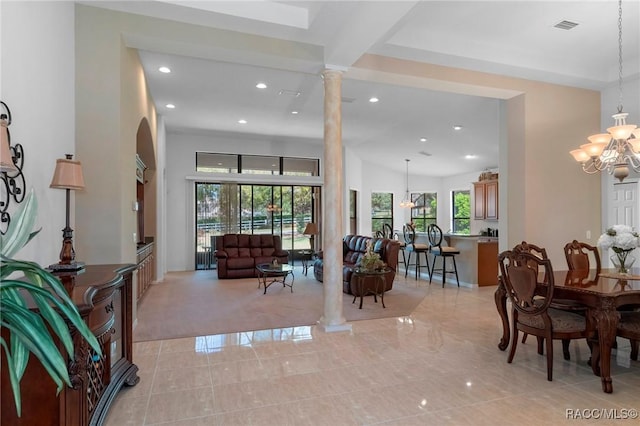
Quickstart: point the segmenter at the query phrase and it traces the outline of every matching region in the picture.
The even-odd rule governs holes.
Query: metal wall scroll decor
[[[8,211],[12,198],[15,203],[20,203],[24,200],[26,183],[23,172],[24,156],[23,147],[19,144],[11,145],[11,139],[9,130],[12,120],[10,109],[5,102],[0,101],[1,106],[0,117],[1,144],[0,148],[2,153],[0,172],[0,234],[4,235],[7,231],[11,218],[10,214]]]

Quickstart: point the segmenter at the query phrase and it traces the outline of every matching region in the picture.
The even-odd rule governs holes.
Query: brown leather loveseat
[[[277,235],[266,234],[262,235],[236,234],[227,234],[220,236],[216,236],[216,247],[215,256],[217,260],[217,266],[218,278],[238,278],[257,277],[256,265],[263,263],[271,263],[275,257],[281,264],[288,263],[289,252],[282,249],[281,237]]]
[[[385,276],[385,287],[384,291],[388,291],[392,288],[398,264],[398,257],[400,246],[399,242],[393,239],[379,238],[375,238],[357,235],[348,235],[343,238],[343,292],[355,296],[361,296],[357,291],[356,286],[351,284],[353,272],[366,250],[368,240],[373,240],[373,251],[378,253],[389,269]],[[319,281],[323,282],[323,260],[321,254],[314,264],[314,276]],[[372,281],[370,286],[367,281],[363,282],[363,289],[366,293],[373,285],[374,277],[365,279]]]

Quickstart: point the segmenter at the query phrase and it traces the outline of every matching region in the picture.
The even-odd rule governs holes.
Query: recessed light
[[[218,162],[217,165],[222,166],[222,162]]]
[[[171,71],[171,69],[165,66],[160,66],[158,70],[162,73],[170,73]]]
[[[460,130],[464,127],[461,125],[454,125],[453,128],[455,130]]]
[[[292,116],[293,115],[296,115],[300,112],[296,111],[291,111]]]
[[[376,97],[371,97],[369,100],[370,103],[376,103],[380,100]]]
[[[175,105],[170,103],[165,105],[166,107],[166,108],[170,109],[174,109],[175,107]]]
[[[268,87],[267,86],[265,83],[261,82],[260,82],[256,84],[256,88],[260,89],[264,89]]]
[[[246,124],[247,122],[247,120],[243,119],[238,120],[238,123],[241,124]]]
[[[466,156],[465,154],[465,159],[475,159],[476,157],[476,155],[471,154],[467,154]]]
[[[421,139],[420,137],[420,142],[425,142],[428,140],[426,138],[422,137]]]

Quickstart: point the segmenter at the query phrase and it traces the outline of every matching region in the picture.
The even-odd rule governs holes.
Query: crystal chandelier
[[[581,163],[584,172],[591,174],[606,170],[621,182],[629,175],[629,166],[635,171],[640,173],[640,129],[635,125],[626,123],[627,113],[623,112],[622,99],[623,64],[622,57],[622,0],[619,0],[618,34],[619,60],[619,80],[618,84],[619,94],[618,112],[612,116],[616,125],[607,129],[607,133],[593,135],[588,137],[589,143],[581,145],[579,149],[569,151],[576,161]]]
[[[411,200],[409,189],[409,172],[408,167],[410,159],[405,159],[406,163],[406,190],[404,199],[400,202],[400,207],[405,208],[410,208],[414,207],[414,203]]]

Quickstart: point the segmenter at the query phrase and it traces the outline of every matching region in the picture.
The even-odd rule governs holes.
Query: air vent
[[[433,155],[432,154],[425,151],[419,151],[419,154],[429,157]]]
[[[292,90],[282,89],[277,93],[280,95],[284,95],[292,97],[299,97],[301,94],[301,92]]]
[[[342,97],[341,99],[342,103],[353,103],[355,100],[355,98]]]
[[[574,27],[578,26],[578,23],[573,22],[565,20],[564,20],[553,26],[556,28],[567,30],[573,29]]]

